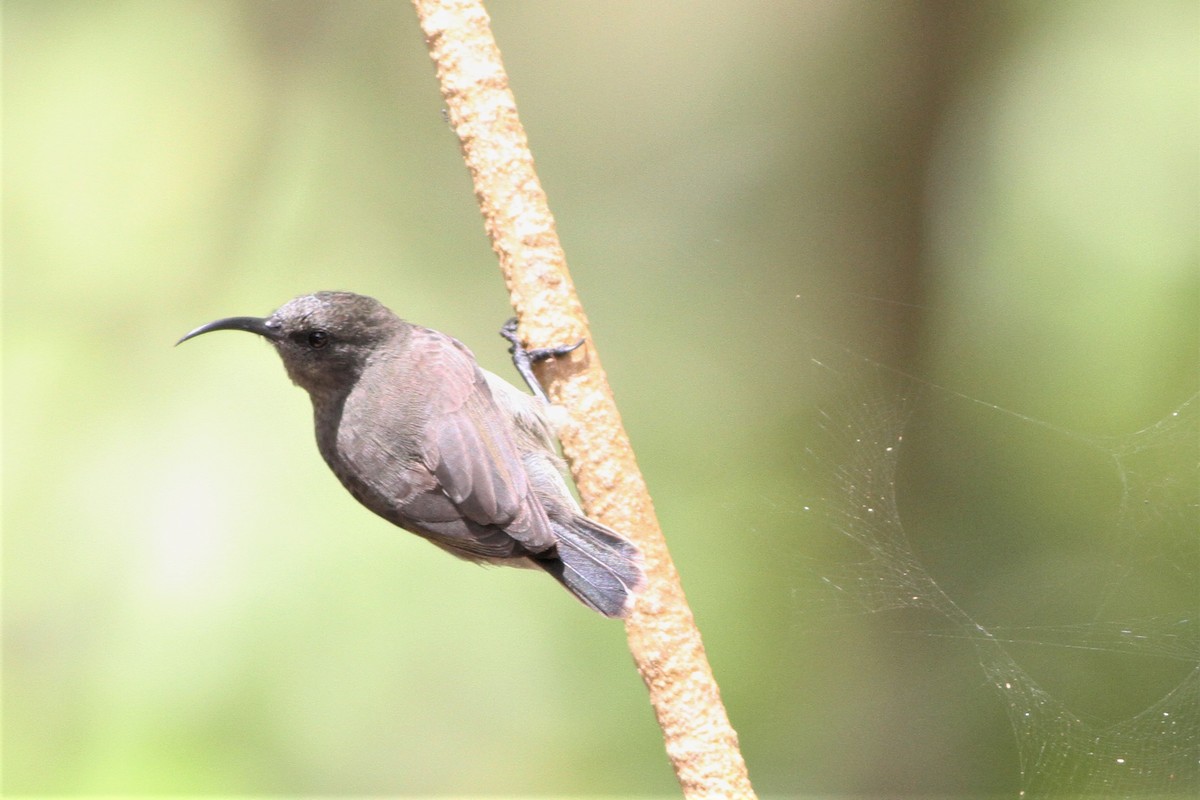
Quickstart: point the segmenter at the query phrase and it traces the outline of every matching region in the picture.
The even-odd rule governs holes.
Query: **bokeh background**
[[[838,485],[857,438],[838,419],[905,433],[894,500],[919,562],[961,610],[1004,634],[1014,658],[1071,717],[1046,706],[1045,738],[1075,717],[1102,731],[1170,696],[1195,667],[1197,580],[1195,416],[1171,417],[1200,388],[1200,10],[1195,3],[762,2],[494,3],[489,10],[576,281],[759,792],[766,794],[1005,794],[1033,786],[1074,789],[1072,768],[1023,764],[1020,738],[962,625],[942,617],[820,599],[855,554],[837,523]],[[7,794],[672,795],[678,792],[619,625],[591,616],[546,578],[464,565],[373,517],[344,494],[314,451],[307,397],[289,384],[270,349],[249,337],[224,333],[171,349],[182,332],[219,316],[266,313],[297,293],[342,288],[376,296],[407,318],[456,335],[492,370],[511,375],[497,328],[510,312],[412,10],[403,2],[5,1],[3,8],[3,789]],[[1096,643],[1107,626],[1191,618],[1178,652],[1152,639],[1131,648]],[[1129,479],[1138,469],[1162,488],[1131,521]],[[1151,427],[1163,449],[1130,434]]]

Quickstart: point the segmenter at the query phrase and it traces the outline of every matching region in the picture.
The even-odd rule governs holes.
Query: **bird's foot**
[[[532,365],[547,359],[568,354],[584,344],[584,338],[573,344],[554,347],[527,349],[520,340],[517,334],[517,317],[506,321],[499,334],[510,343],[509,351],[515,367],[535,396],[549,403],[545,392],[533,372]]]

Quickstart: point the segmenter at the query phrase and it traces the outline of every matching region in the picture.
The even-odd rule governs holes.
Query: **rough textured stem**
[[[485,224],[520,321],[523,338],[535,346],[587,340],[586,346],[544,367],[551,399],[568,409],[573,423],[562,434],[563,447],[588,514],[635,539],[645,556],[648,584],[626,624],[629,647],[648,690],[668,752],[686,798],[754,798],[753,789],[696,627],[615,404],[567,268],[547,201],[537,175],[485,9],[474,0],[414,0],[454,129],[459,138]]]

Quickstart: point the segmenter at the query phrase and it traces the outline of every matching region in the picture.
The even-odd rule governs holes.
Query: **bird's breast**
[[[356,499],[378,514],[393,519],[414,496],[429,489],[435,481],[420,461],[423,421],[393,407],[368,393],[352,393],[343,402],[323,408],[315,407],[316,437],[320,453],[333,472]]]

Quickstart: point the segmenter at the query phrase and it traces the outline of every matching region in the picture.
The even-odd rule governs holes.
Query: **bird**
[[[517,367],[535,394],[528,394],[480,366],[469,349],[453,337],[403,320],[375,298],[349,292],[323,291],[294,298],[266,317],[228,317],[198,326],[175,344],[218,330],[248,331],[274,345],[292,382],[306,390],[311,400],[318,451],[341,483],[359,503],[386,520],[463,559],[474,562],[541,569],[553,577],[583,604],[607,617],[627,617],[645,580],[642,555],[632,541],[584,515],[568,486],[550,420],[552,409],[528,364],[567,352],[577,346],[525,351],[515,334],[515,319],[503,328]]]

